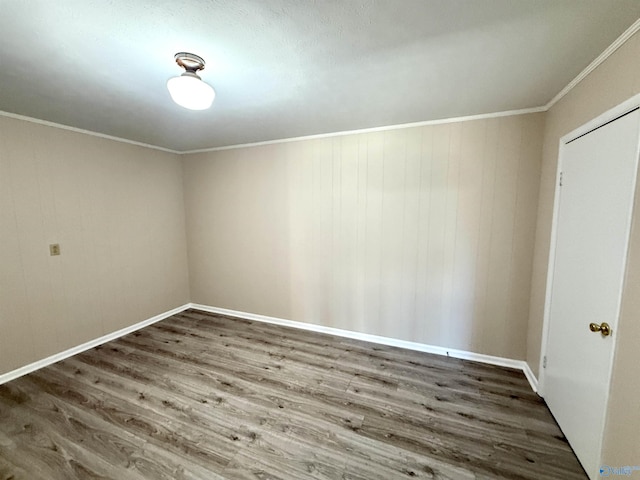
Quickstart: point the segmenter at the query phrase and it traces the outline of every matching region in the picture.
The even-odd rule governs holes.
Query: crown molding
[[[118,142],[152,149],[174,154],[178,154],[183,153],[178,151],[154,145],[127,139],[78,128],[66,125],[22,115],[4,111],[0,111],[0,117],[5,117],[37,124],[50,127],[87,135],[101,138]]]
[[[294,142],[343,136],[401,129],[443,124],[494,118],[542,112],[545,111],[545,107],[534,107],[523,109],[497,112],[457,117],[400,124],[360,129],[302,136],[249,143],[184,151],[179,153],[187,155],[191,154],[212,152],[243,148]]]
[[[554,105],[568,93],[594,70],[606,60],[640,29],[640,19],[638,19],[606,49],[581,72],[554,97],[544,106],[545,111],[549,110]]]

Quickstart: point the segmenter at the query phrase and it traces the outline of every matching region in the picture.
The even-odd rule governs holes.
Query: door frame
[[[547,271],[545,299],[539,373],[538,394],[544,398],[545,376],[544,360],[546,355],[549,340],[551,297],[553,288],[556,253],[558,221],[560,202],[560,177],[563,167],[563,161],[564,147],[568,142],[588,133],[597,128],[602,126],[635,109],[640,107],[640,93],[599,115],[595,118],[560,138],[558,149],[558,159],[555,180],[552,227],[550,241],[549,257]],[[633,190],[632,207],[630,211],[627,225],[625,243],[625,261],[622,277],[619,284],[623,287],[628,261],[630,235],[636,195],[637,197],[638,167],[640,156],[640,129],[637,136],[635,175],[633,179]],[[622,295],[622,288],[621,288],[616,315],[616,323],[612,340],[614,342],[608,368],[609,372],[609,379],[611,380],[614,360],[618,342],[617,328],[621,311]],[[608,398],[607,396],[605,412],[605,422],[600,437],[600,453],[602,450],[602,442],[608,415]],[[610,389],[610,383],[606,388]]]

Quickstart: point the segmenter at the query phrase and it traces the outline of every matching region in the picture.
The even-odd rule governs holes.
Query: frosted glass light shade
[[[211,86],[204,82],[196,75],[190,72],[185,72],[183,75],[169,79],[167,83],[167,87],[174,102],[185,108],[193,110],[204,110],[210,108],[215,97],[215,91]]]

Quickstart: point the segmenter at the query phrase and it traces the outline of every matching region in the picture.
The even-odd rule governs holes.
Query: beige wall
[[[530,316],[528,336],[527,361],[537,375],[539,365],[544,305],[551,230],[558,148],[561,137],[607,110],[640,92],[640,35],[636,34],[549,110],[546,116],[534,265],[532,283]],[[637,205],[635,210],[627,276],[623,298],[623,306],[618,333],[618,345],[610,403],[608,428],[605,440],[605,461],[610,465],[634,465],[640,463],[640,381],[635,369],[640,360],[640,315],[640,287],[638,278],[640,274],[640,235],[638,223],[640,219],[640,209]]]
[[[181,162],[176,155],[4,117],[0,117],[0,301],[0,374],[175,308],[189,301]],[[49,243],[60,243],[62,256],[50,257],[48,248]]]
[[[542,140],[543,114],[532,114],[237,149],[184,156],[188,244],[192,302],[511,358],[525,359],[529,295]]]

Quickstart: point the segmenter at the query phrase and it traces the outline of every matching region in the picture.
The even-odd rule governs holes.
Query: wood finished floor
[[[347,479],[358,480],[420,478],[455,479],[586,479],[584,472],[542,400],[532,392],[523,374],[519,371],[189,310],[145,329],[0,386],[0,480],[143,479]]]

